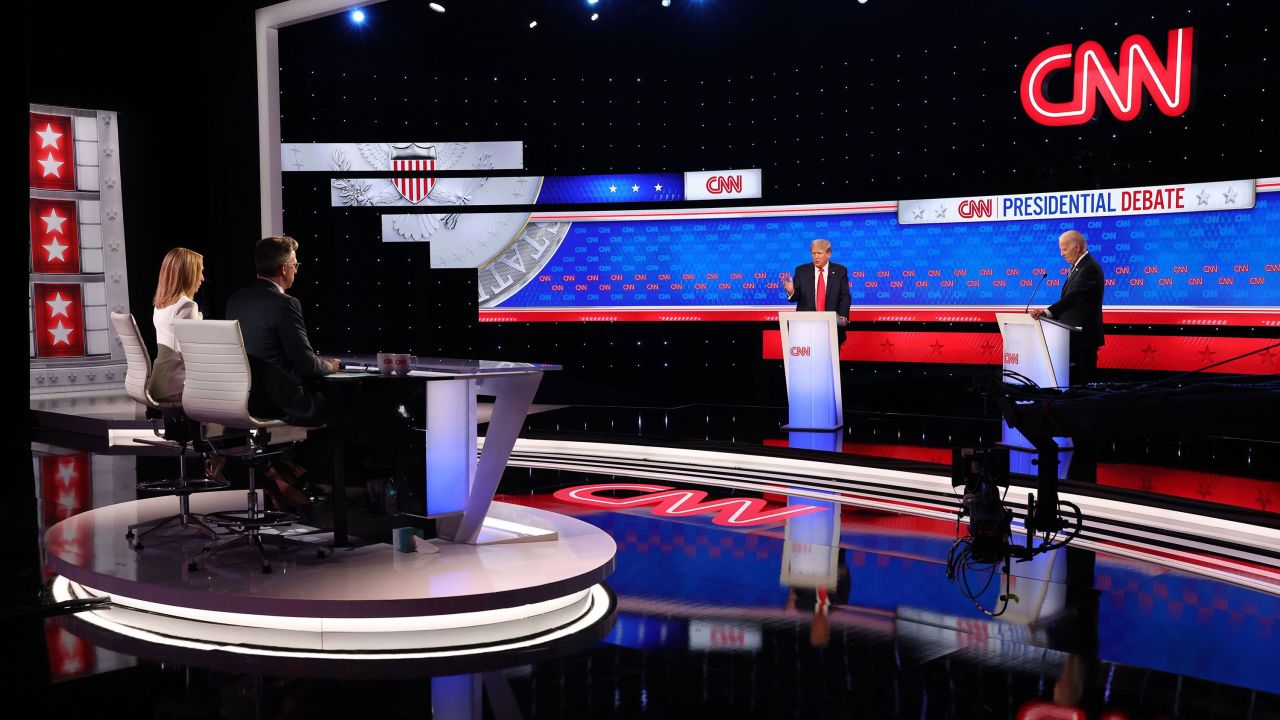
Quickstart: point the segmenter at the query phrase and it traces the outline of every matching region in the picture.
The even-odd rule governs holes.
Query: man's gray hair
[[[811,243],[811,249],[815,247],[820,249],[829,251],[831,248],[831,243],[825,239],[820,238],[814,239]]]
[[[1087,249],[1087,242],[1084,235],[1075,229],[1064,232],[1060,237],[1060,239],[1064,239],[1082,248]]]

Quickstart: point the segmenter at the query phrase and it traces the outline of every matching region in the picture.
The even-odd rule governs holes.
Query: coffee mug
[[[392,373],[398,376],[405,376],[415,367],[418,361],[418,357],[410,354],[392,354]]]
[[[396,355],[392,353],[377,353],[376,364],[378,372],[384,375],[389,375],[393,373],[394,369],[394,359]]]

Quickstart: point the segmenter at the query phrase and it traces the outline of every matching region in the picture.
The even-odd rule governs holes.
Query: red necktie
[[[825,268],[819,268],[818,273],[815,307],[818,312],[825,311],[825,297],[826,293],[825,272]]]

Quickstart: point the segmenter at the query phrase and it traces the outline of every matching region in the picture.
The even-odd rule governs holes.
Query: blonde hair
[[[177,302],[182,295],[192,297],[202,281],[203,263],[203,255],[180,246],[170,250],[163,259],[153,303],[154,307],[158,309],[167,307]]]
[[[831,250],[831,244],[828,239],[818,238],[811,241],[811,250],[815,247],[820,250],[827,251]]]

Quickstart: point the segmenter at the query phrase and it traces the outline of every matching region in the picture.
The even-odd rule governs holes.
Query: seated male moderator
[[[233,294],[227,304],[226,319],[239,321],[252,374],[249,408],[255,417],[279,419],[296,426],[316,427],[328,423],[325,400],[316,384],[319,378],[337,371],[341,365],[337,359],[324,360],[317,356],[310,344],[300,302],[285,292],[293,285],[300,265],[296,253],[299,244],[289,236],[266,237],[256,243],[254,254],[257,276],[253,283]],[[293,456],[294,465],[276,464],[267,473],[276,483],[278,489],[293,504],[304,504],[308,498],[293,486],[304,472],[315,471],[307,480],[315,482],[329,464],[328,443],[313,434]]]

